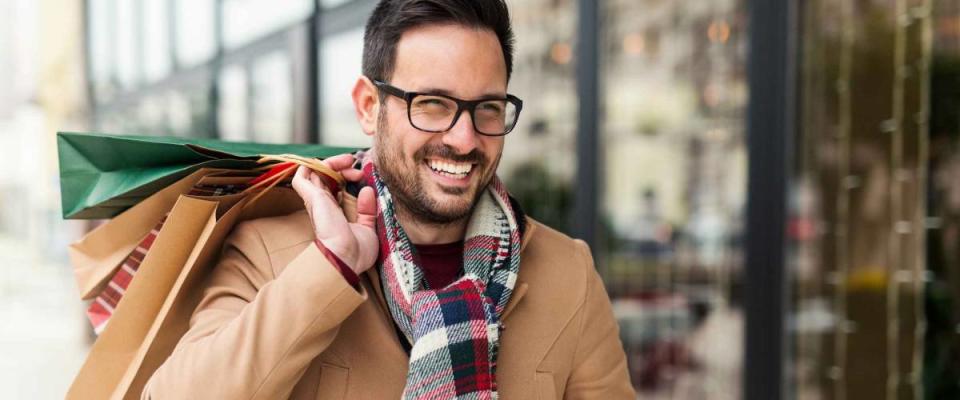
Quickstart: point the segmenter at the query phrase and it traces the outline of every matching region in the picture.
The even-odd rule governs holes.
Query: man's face
[[[386,96],[381,111],[374,145],[378,169],[395,200],[416,219],[426,223],[443,224],[453,222],[469,216],[473,206],[494,175],[503,149],[504,138],[484,136],[475,131],[470,114],[465,112],[461,114],[455,126],[445,133],[429,133],[414,128],[407,118],[407,105],[404,100],[393,96]],[[493,32],[456,25],[429,25],[406,31],[397,45],[395,70],[388,83],[408,92],[439,93],[467,100],[490,96],[505,97],[507,83],[505,63],[498,39]]]

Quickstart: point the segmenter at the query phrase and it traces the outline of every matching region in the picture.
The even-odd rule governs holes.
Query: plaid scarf
[[[377,191],[381,278],[391,315],[403,334],[412,345],[407,379],[403,399],[497,399],[495,372],[499,343],[500,317],[509,299],[516,281],[520,262],[520,237],[517,220],[504,185],[495,176],[476,206],[467,226],[464,243],[463,277],[444,288],[429,288],[419,264],[415,248],[396,219],[393,199],[372,162],[366,162],[363,169],[368,184]]]

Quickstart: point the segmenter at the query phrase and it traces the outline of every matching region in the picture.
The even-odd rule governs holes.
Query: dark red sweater
[[[432,245],[415,245],[419,257],[420,265],[428,284],[431,289],[443,288],[453,282],[461,275],[463,258],[463,241],[453,243]],[[352,269],[324,246],[317,239],[315,243],[320,250],[354,288],[359,289],[359,279]]]

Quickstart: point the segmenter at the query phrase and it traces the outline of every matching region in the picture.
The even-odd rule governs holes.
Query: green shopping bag
[[[306,157],[323,158],[355,151],[353,148],[303,144],[269,144],[245,142],[228,142],[211,139],[59,132],[57,136],[60,174],[62,214],[65,219],[98,219],[111,218],[138,203],[145,198],[201,168],[250,169],[260,166],[256,161],[264,154],[294,154]]]

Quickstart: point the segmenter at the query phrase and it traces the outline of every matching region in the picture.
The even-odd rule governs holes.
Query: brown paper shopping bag
[[[189,319],[201,296],[201,285],[219,253],[224,240],[237,222],[248,219],[288,214],[302,208],[302,201],[291,188],[273,186],[294,172],[288,168],[284,173],[275,175],[274,179],[262,182],[266,189],[251,190],[237,195],[206,197],[179,196],[151,247],[101,335],[95,343],[67,395],[71,399],[137,399],[150,376],[166,359],[189,326]],[[123,221],[120,215],[106,225]],[[116,226],[103,232],[120,232]]]
[[[206,177],[228,172],[228,170],[208,169],[201,169],[160,191],[128,210],[90,232],[76,242],[71,244],[68,250],[75,277],[82,299],[91,299],[99,293],[127,255],[131,253],[140,241],[173,207],[180,196],[187,193],[200,181]]]

